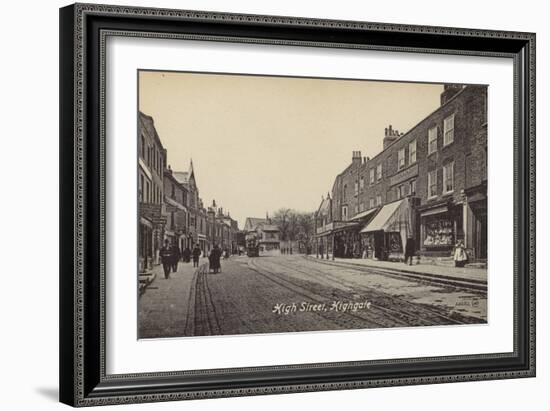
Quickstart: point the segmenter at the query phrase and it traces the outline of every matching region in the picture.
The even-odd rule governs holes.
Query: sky
[[[439,107],[443,86],[439,84],[405,83],[358,80],[345,80],[174,72],[139,71],[139,110],[153,117],[155,126],[167,154],[167,162],[174,171],[187,171],[192,159],[200,196],[208,207],[213,200],[243,226],[247,217],[264,217],[283,207],[304,211],[315,211],[326,194],[331,190],[335,177],[350,164],[353,151],[361,150],[362,156],[372,157],[381,151],[385,128],[391,125],[401,132],[406,132]]]

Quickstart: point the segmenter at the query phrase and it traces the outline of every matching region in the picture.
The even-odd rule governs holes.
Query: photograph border
[[[60,401],[75,406],[83,406],[312,391],[528,377],[535,376],[535,34],[527,33],[269,16],[84,4],[74,4],[60,10]],[[390,51],[512,58],[514,67],[514,349],[512,353],[502,353],[421,358],[220,369],[210,370],[108,375],[105,371],[105,136],[106,39],[110,36],[179,39],[207,41]]]

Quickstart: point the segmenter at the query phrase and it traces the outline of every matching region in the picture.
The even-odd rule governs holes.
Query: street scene
[[[156,338],[343,330],[402,327],[449,326],[487,323],[488,220],[487,215],[487,86],[473,85],[404,83],[140,71],[139,81],[138,142],[138,338]]]
[[[472,324],[486,321],[486,285],[478,269],[453,269],[447,275],[431,274],[382,266],[353,265],[340,262],[327,261],[301,255],[249,258],[245,256],[236,256],[224,261],[222,271],[218,274],[208,273],[208,258],[203,258],[199,268],[195,269],[189,264],[180,264],[178,271],[172,274],[169,280],[157,279],[140,299],[140,334],[142,338],[266,333],[421,326],[448,324]]]

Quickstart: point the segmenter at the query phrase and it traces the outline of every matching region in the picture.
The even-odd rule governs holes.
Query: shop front
[[[364,248],[364,257],[379,260],[401,260],[404,256],[404,247],[408,238],[413,236],[413,230],[410,201],[409,197],[384,205],[369,223],[360,231]]]
[[[352,258],[361,256],[361,245],[359,231],[361,226],[358,221],[335,221],[317,229],[316,244],[317,242],[317,256],[320,258]]]
[[[487,202],[487,187],[485,183],[465,190],[465,198],[463,206],[463,223],[465,235],[464,238],[466,248],[472,261],[482,262],[487,260],[488,238],[487,230],[488,228]]]
[[[450,256],[457,241],[464,238],[462,227],[462,207],[453,205],[452,203],[445,203],[443,204],[433,205],[429,207],[423,207],[420,211],[420,249],[423,255],[438,256]]]

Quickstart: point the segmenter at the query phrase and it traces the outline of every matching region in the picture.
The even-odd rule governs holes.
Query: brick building
[[[188,235],[188,218],[189,214],[188,205],[188,199],[189,195],[187,187],[177,179],[169,166],[164,173],[164,212],[166,224],[165,227],[165,239],[169,240],[171,244],[177,244],[180,250],[184,250],[187,247],[192,248]]]
[[[458,240],[463,240],[472,259],[487,259],[487,87],[480,86],[445,85],[441,97],[441,106],[404,134],[388,126],[383,137],[383,150],[372,158],[361,158],[361,151],[353,151],[351,164],[336,177],[332,188],[331,219],[317,229],[318,249],[322,244],[324,253],[339,257],[362,257],[384,259],[401,258],[407,239],[413,238],[419,254],[429,256],[448,256]],[[322,217],[323,199],[316,221]]]
[[[162,214],[162,209],[164,202],[164,171],[166,156],[166,151],[163,146],[154,125],[154,121],[151,117],[139,112],[138,117],[138,192],[139,238],[138,261],[140,273],[149,269],[154,264],[158,264],[158,252],[161,246],[164,235],[164,222]]]

